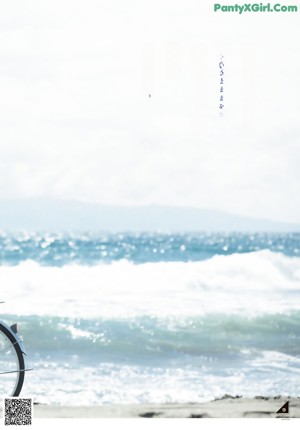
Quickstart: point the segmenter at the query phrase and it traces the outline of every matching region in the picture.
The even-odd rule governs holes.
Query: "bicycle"
[[[17,323],[10,326],[0,320],[0,398],[11,397],[16,397],[20,394],[24,381],[25,371],[32,369],[25,369],[25,364],[24,357],[26,354],[23,344],[17,333]]]

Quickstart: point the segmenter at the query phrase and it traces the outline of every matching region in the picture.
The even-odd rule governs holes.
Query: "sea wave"
[[[286,256],[266,250],[244,254],[234,254],[227,256],[215,256],[210,259],[197,262],[167,262],[135,264],[126,260],[116,261],[109,264],[99,264],[95,266],[71,265],[60,267],[43,266],[33,261],[27,261],[15,266],[0,266],[1,300],[5,301],[0,311],[5,314],[33,315],[84,318],[125,319],[146,316],[152,317],[195,316],[210,314],[237,314],[251,316],[291,312],[300,309],[300,258]]]
[[[245,254],[217,255],[208,260],[193,262],[164,262],[136,264],[126,260],[92,266],[74,264],[61,267],[44,266],[29,260],[14,266],[0,266],[1,299],[7,302],[1,305],[2,319],[9,324],[17,322],[27,351],[26,364],[36,370],[27,374],[23,394],[32,397],[37,401],[61,404],[82,404],[173,402],[196,402],[206,400],[229,393],[233,395],[299,395],[298,381],[300,352],[300,258],[267,251],[259,251]]]
[[[89,405],[94,404],[170,402],[200,402],[227,394],[248,396],[263,395],[286,395],[297,396],[299,392],[298,380],[300,356],[299,342],[300,336],[300,312],[295,312],[289,316],[276,314],[253,318],[240,316],[210,315],[196,318],[162,319],[142,317],[131,320],[85,320],[65,318],[21,317],[21,331],[28,353],[27,364],[35,370],[27,375],[23,394],[33,396],[37,401],[51,403]]]
[[[162,359],[173,360],[187,356],[190,361],[194,357],[205,363],[208,357],[226,357],[232,361],[243,359],[247,353],[264,350],[280,352],[295,356],[300,354],[300,311],[294,311],[288,315],[284,314],[272,314],[250,318],[246,316],[238,315],[212,314],[195,317],[167,318],[137,317],[125,320],[105,319],[94,319],[5,315],[5,321],[20,322],[20,331],[32,353],[57,354],[64,354],[68,356],[75,356],[79,353],[83,362],[92,362],[97,364],[98,360],[125,362],[129,360],[138,362],[145,361],[160,364]]]

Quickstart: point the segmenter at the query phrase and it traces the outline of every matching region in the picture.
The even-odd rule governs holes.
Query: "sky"
[[[67,199],[113,205],[168,205],[222,210],[234,214],[292,222],[300,221],[300,85],[300,29],[299,14],[275,13],[246,14],[214,13],[212,0],[151,0],[72,0],[3,0],[1,4],[0,25],[0,199],[20,199],[38,197],[57,199]],[[219,100],[221,55],[224,63],[224,115],[220,117]]]

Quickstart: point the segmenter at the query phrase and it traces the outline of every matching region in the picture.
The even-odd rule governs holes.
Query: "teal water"
[[[172,235],[150,234],[131,235],[126,233],[115,235],[94,234],[30,233],[23,232],[14,235],[3,233],[0,238],[1,250],[0,270],[2,319],[9,323],[18,322],[27,351],[27,362],[36,370],[27,374],[23,394],[33,397],[36,401],[63,404],[85,404],[205,401],[228,393],[234,395],[284,395],[299,396],[300,348],[300,283],[299,234],[276,235],[266,234],[253,235],[191,234]]]
[[[31,232],[21,232],[17,234],[11,234],[3,232],[0,235],[0,264],[7,264],[14,265],[29,259],[38,262],[43,265],[60,266],[73,263],[91,265],[101,262],[108,263],[125,259],[138,264],[149,262],[186,261],[197,261],[210,258],[216,255],[230,255],[236,253],[246,253],[263,250],[282,253],[288,256],[300,256],[300,233],[280,234],[263,233],[255,234],[244,234],[240,233],[230,234],[214,233],[176,234],[142,233],[132,234],[126,233],[120,234],[73,233],[73,234],[46,232],[41,233]]]

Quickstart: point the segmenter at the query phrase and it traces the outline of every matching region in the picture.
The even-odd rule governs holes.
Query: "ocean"
[[[32,398],[37,402],[61,405],[87,405],[171,402],[199,402],[211,400],[224,394],[248,396],[300,396],[300,234],[225,234],[193,233],[183,234],[141,233],[87,233],[24,232],[12,233],[0,232],[0,263],[1,305],[1,319],[10,324],[17,322],[27,352],[26,365],[35,369],[26,374],[22,396]]]

